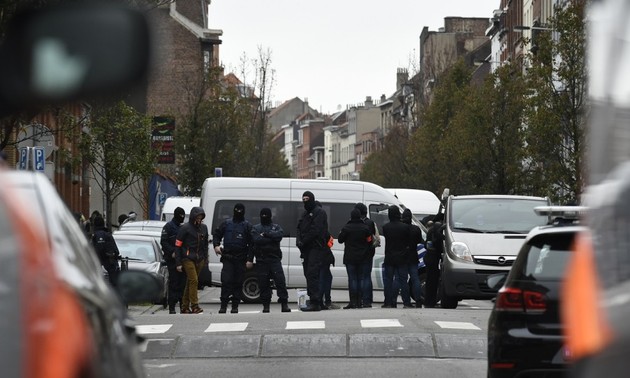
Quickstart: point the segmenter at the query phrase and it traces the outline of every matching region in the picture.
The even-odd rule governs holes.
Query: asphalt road
[[[310,313],[297,311],[295,290],[290,291],[292,313],[281,313],[279,304],[272,303],[270,314],[261,313],[262,306],[257,304],[241,304],[238,314],[218,314],[220,288],[213,287],[200,291],[200,304],[205,313],[196,315],[182,314],[171,315],[160,306],[130,306],[130,313],[139,331],[147,340],[141,345],[148,375],[152,377],[171,377],[175,374],[187,377],[229,376],[286,377],[356,376],[365,377],[391,375],[406,377],[478,377],[486,375],[486,340],[488,316],[492,305],[490,301],[462,301],[456,310],[436,309],[382,309],[379,304],[370,309],[332,310]],[[333,302],[341,306],[347,303],[347,291],[333,291]],[[375,301],[382,301],[382,292],[375,292]]]

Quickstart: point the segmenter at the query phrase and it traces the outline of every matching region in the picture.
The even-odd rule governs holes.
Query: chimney
[[[403,68],[398,68],[397,70],[396,83],[396,90],[398,90],[402,88],[403,84],[405,84],[408,80],[408,73],[407,69]]]
[[[385,94],[382,94],[380,98],[380,102],[383,103],[385,102],[386,98]]]
[[[366,108],[369,108],[373,107],[373,102],[371,96],[366,96],[365,105]]]

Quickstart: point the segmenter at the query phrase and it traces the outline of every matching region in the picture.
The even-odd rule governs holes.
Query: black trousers
[[[288,301],[288,294],[286,286],[286,280],[281,261],[280,259],[271,257],[272,258],[258,259],[256,261],[256,270],[261,291],[260,296],[263,303],[269,304],[272,296],[272,292],[270,284],[270,280],[273,278],[280,303]]]
[[[304,254],[303,269],[307,284],[307,294],[308,294],[310,303],[315,304],[320,304],[321,297],[320,290],[320,272],[323,252],[316,249],[313,249]]]
[[[220,298],[222,304],[227,304],[232,299],[232,304],[238,304],[241,300],[241,293],[246,267],[246,260],[234,259],[223,257],[221,261],[223,265],[221,272],[221,285],[222,283]]]
[[[440,272],[439,267],[440,257],[441,256],[437,253],[426,252],[428,253],[424,256],[424,261],[426,265],[426,273],[427,271],[425,290],[425,306],[435,306],[437,299],[437,294],[439,282]]]
[[[181,301],[183,293],[186,283],[186,273],[177,271],[175,263],[171,265],[168,265],[169,278],[168,279],[168,304],[169,308],[174,308],[177,303]]]

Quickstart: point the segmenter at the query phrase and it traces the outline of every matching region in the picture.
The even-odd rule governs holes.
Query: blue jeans
[[[361,266],[363,282],[363,287],[362,294],[363,292],[362,301],[365,304],[372,304],[373,300],[373,287],[371,275],[372,271],[373,261],[374,260],[370,259]]]
[[[385,271],[384,279],[385,299],[385,304],[395,306],[397,302],[398,292],[400,292],[404,303],[405,298],[409,299],[409,289],[407,283],[408,268],[406,264],[401,264],[399,265],[384,265]]]
[[[416,299],[416,303],[421,303],[421,285],[420,278],[418,272],[418,264],[410,264],[406,267],[408,267],[408,274],[410,278],[412,291]],[[401,292],[401,296],[403,296],[403,303],[408,304],[412,303],[411,302],[410,294],[407,290],[407,297],[404,297],[404,293]]]
[[[331,304],[331,298],[332,274],[330,268],[330,264],[321,264],[320,268],[319,279],[319,291],[321,296],[320,303],[323,304]]]
[[[353,297],[358,295],[361,291],[361,284],[362,278],[360,273],[361,271],[359,264],[346,264],[346,268],[348,279],[348,285],[350,296],[350,300],[354,301]]]

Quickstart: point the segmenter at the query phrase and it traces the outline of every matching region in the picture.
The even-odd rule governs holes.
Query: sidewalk
[[[221,287],[212,286],[214,287],[206,287],[198,292],[199,302],[202,305],[220,305],[220,295]],[[138,315],[153,314],[162,311],[168,311],[160,305],[152,304],[154,305],[144,304],[142,305],[130,305],[128,311],[131,316]],[[348,303],[348,291],[344,289],[332,290],[331,293],[332,302],[342,306]],[[289,302],[291,306],[297,305],[297,289],[288,289],[289,298]],[[374,303],[383,303],[383,291],[374,291]],[[274,302],[278,299],[275,290],[271,301]]]

